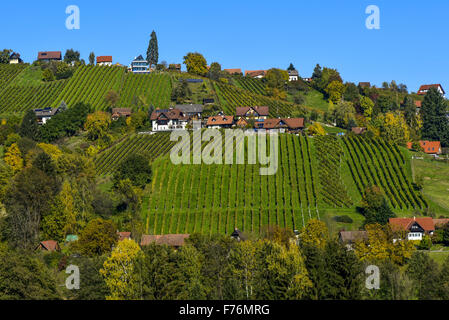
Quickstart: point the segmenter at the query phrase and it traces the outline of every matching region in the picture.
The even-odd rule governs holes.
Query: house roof
[[[42,52],[38,52],[38,60],[53,59],[61,60],[62,55],[61,52],[62,51],[46,51]]]
[[[121,241],[125,239],[130,239],[131,235],[131,232],[117,232],[117,233],[119,237],[119,241]]]
[[[44,249],[46,249],[48,251],[54,251],[59,250],[59,245],[57,241],[53,240],[48,240],[46,241],[41,241],[39,245]]]
[[[417,108],[421,108],[422,106],[422,101],[418,100],[414,101],[415,105]]]
[[[59,109],[60,108],[46,108],[44,109],[34,109],[35,114],[37,118],[48,117],[50,117],[56,114]]]
[[[13,52],[10,57],[10,60],[12,60],[16,59],[21,60],[20,55],[19,53]]]
[[[359,82],[359,86],[363,88],[367,87],[371,87],[371,86],[370,82]]]
[[[216,115],[218,116],[209,117],[207,121],[207,126],[222,125],[232,125],[234,121],[234,117],[232,116],[220,115]]]
[[[356,134],[362,134],[368,129],[364,127],[353,127],[352,129],[352,133],[353,132]]]
[[[112,108],[112,114],[116,114],[128,116],[132,114],[132,109],[130,108]]]
[[[179,247],[184,245],[185,239],[189,238],[190,234],[169,234],[165,235],[142,235],[141,244],[141,246],[150,245],[148,244],[155,243],[159,245],[166,245],[175,247]]]
[[[246,70],[245,72],[245,76],[256,77],[261,75],[265,76],[266,72],[266,70]]]
[[[112,60],[112,56],[98,56],[97,59],[97,63],[101,63],[110,62],[112,63],[113,59]]]
[[[341,231],[339,234],[340,240],[343,242],[353,243],[353,242],[362,240],[366,240],[368,237],[367,232],[365,231]]]
[[[440,153],[441,147],[441,142],[437,141],[419,141],[421,147],[424,151],[425,153],[430,154],[435,154]],[[408,142],[407,144],[407,148],[410,149],[412,149],[412,142]]]
[[[299,72],[296,70],[288,70],[289,77],[290,76],[299,76]]]
[[[237,107],[236,110],[236,116],[246,116],[248,112],[252,109],[253,110],[260,116],[268,116],[269,114],[269,107],[267,106],[255,106],[253,107]]]
[[[433,88],[437,88],[439,87],[442,91],[444,95],[445,93],[445,92],[441,85],[442,84],[432,84],[428,85],[424,85],[420,86],[420,87],[417,93],[419,95],[425,95],[430,88],[435,87]]]
[[[188,120],[188,117],[184,115],[184,114],[181,110],[177,109],[158,109],[160,110],[155,110],[151,115],[150,120],[160,120],[166,118],[164,119],[173,120]]]
[[[239,68],[234,68],[236,69],[223,69],[223,71],[228,73],[230,74],[234,74],[236,73],[241,74],[242,72],[243,71]]]
[[[449,219],[433,219],[435,227],[443,227],[447,224],[449,223]]]
[[[263,128],[266,129],[273,129],[284,128],[286,127],[290,129],[299,129],[304,128],[304,118],[283,118],[281,119],[265,119]]]
[[[393,229],[405,230],[409,230],[410,228],[415,222],[419,224],[426,232],[433,231],[435,230],[434,220],[430,217],[417,217],[419,218],[413,217],[415,218],[391,218],[390,217],[389,222]]]
[[[199,104],[190,104],[188,105],[176,105],[175,108],[180,110],[184,113],[202,113],[203,111],[203,106]]]
[[[147,62],[147,60],[142,57],[144,56],[140,55],[134,59],[133,62],[139,61],[143,61]]]

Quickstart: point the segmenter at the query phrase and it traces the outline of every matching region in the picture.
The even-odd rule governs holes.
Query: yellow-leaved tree
[[[318,135],[318,136],[322,136],[326,135],[326,132],[324,128],[317,122],[316,122],[307,128],[307,130],[308,134],[313,136]]]
[[[119,242],[112,252],[109,258],[104,262],[103,267],[100,271],[104,278],[107,286],[109,288],[111,295],[106,297],[109,300],[136,300],[140,298],[139,282],[140,278],[137,269],[137,264],[142,257],[143,253],[138,244],[132,240],[125,239],[125,240]]]
[[[396,143],[401,145],[405,145],[410,139],[410,131],[405,119],[402,113],[398,112],[394,113],[390,112],[380,117],[383,121],[381,131],[381,136],[387,140],[392,143]]]
[[[321,221],[315,219],[311,219],[301,231],[300,236],[300,240],[302,245],[307,246],[313,246],[322,249],[324,248],[329,239],[329,232],[327,227],[325,223]]]
[[[57,161],[62,154],[62,151],[56,146],[51,144],[43,143],[38,143],[37,146],[46,153],[53,159],[51,160]]]
[[[4,159],[5,163],[9,165],[12,169],[14,173],[17,172],[23,168],[24,163],[22,158],[20,149],[16,143],[13,143],[7,150],[4,156]]]

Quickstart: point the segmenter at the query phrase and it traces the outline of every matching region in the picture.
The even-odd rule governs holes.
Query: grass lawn
[[[30,86],[36,86],[44,83],[42,80],[42,71],[40,67],[32,66],[30,66],[25,69],[14,79],[12,83],[13,85]]]
[[[345,133],[347,132],[347,130],[336,127],[326,125],[322,123],[320,123],[326,132],[330,134]]]
[[[438,218],[440,215],[449,216],[449,164],[429,159],[417,160],[419,159],[412,159],[412,168],[415,178],[421,175],[424,181],[424,185],[423,192],[425,196],[429,201],[431,209],[436,215]]]
[[[442,265],[449,255],[449,251],[444,251],[440,252],[429,252],[428,255],[436,262],[440,265]]]
[[[329,104],[324,98],[323,94],[315,90],[311,90],[305,95],[304,96],[305,100],[304,105],[313,109],[317,109],[322,111],[326,111],[328,110]]]

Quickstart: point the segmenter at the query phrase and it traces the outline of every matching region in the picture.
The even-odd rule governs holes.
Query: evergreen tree
[[[318,63],[314,69],[312,76],[312,80],[316,80],[321,78],[322,74],[322,69],[320,65]]]
[[[422,131],[422,135],[423,139],[427,139],[437,141],[441,141],[444,145],[448,145],[448,137],[449,139],[448,131],[449,127],[448,123],[448,119],[446,115],[447,109],[447,105],[442,95],[435,88],[431,88],[427,93],[422,104],[421,111],[422,118],[423,122]]]
[[[294,71],[295,69],[294,65],[291,63],[290,63],[289,67],[286,69],[289,71]]]
[[[90,65],[94,65],[95,63],[95,56],[94,52],[91,52],[89,56],[89,63]]]
[[[39,140],[39,125],[38,125],[35,113],[33,110],[29,110],[25,115],[22,121],[21,125],[19,129],[19,133],[22,137],[26,137],[35,141]]]
[[[150,67],[153,65],[157,65],[159,57],[158,48],[158,42],[156,34],[154,30],[153,31],[151,34],[151,37],[148,48],[147,53],[147,58],[146,58],[150,65]]]

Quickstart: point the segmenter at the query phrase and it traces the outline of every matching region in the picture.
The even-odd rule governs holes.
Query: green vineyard
[[[240,77],[233,77],[232,82],[237,86],[252,93],[260,95],[267,95],[265,84],[259,79],[247,77],[242,77],[238,76]]]
[[[62,91],[53,103],[52,107],[57,107],[63,100],[69,107],[79,102],[82,102],[90,104],[97,110],[106,110],[108,106],[105,100],[106,94],[111,90],[120,91],[122,81],[125,75],[125,69],[118,67],[104,67],[90,66],[79,66],[74,75],[70,78]]]
[[[2,92],[18,74],[19,74],[29,65],[23,64],[0,64],[0,92]]]
[[[139,74],[127,73],[125,79],[123,86],[120,93],[119,107],[134,107],[138,106],[140,100],[149,106],[151,105],[156,108],[165,108],[170,105],[171,91],[171,80],[169,75],[165,74],[152,74],[148,75],[144,74]]]
[[[275,224],[292,229],[300,229],[310,218],[319,218],[318,203],[318,187],[316,162],[312,155],[312,141],[306,137],[286,134],[279,137],[280,147],[279,167],[276,175],[264,176],[259,174],[260,165],[225,164],[173,165],[168,156],[157,159],[153,165],[153,176],[152,187],[145,213],[150,231],[156,234],[201,232],[208,234],[233,232],[235,226],[242,230],[258,232],[263,226]]]
[[[284,117],[291,116],[292,112],[298,107],[288,101],[281,101],[264,96],[255,94],[245,90],[233,86],[215,82],[214,85],[217,96],[224,112],[230,114],[235,114],[236,107],[247,106],[270,106],[270,117]]]
[[[101,175],[108,174],[112,174],[122,161],[132,154],[145,154],[149,159],[153,160],[158,157],[167,153],[173,145],[175,143],[170,141],[170,137],[169,133],[159,133],[157,134],[139,134],[130,136],[126,138],[110,148],[97,155],[95,162],[97,173]]]
[[[405,161],[404,157],[396,145],[387,144],[383,139],[373,139],[358,137],[346,137],[342,139],[344,145],[351,174],[359,192],[363,194],[366,187],[376,185],[382,188],[394,208],[399,210],[408,209],[422,209],[427,207],[427,203],[420,193],[414,189],[411,182],[411,178],[407,176],[405,169]]]

